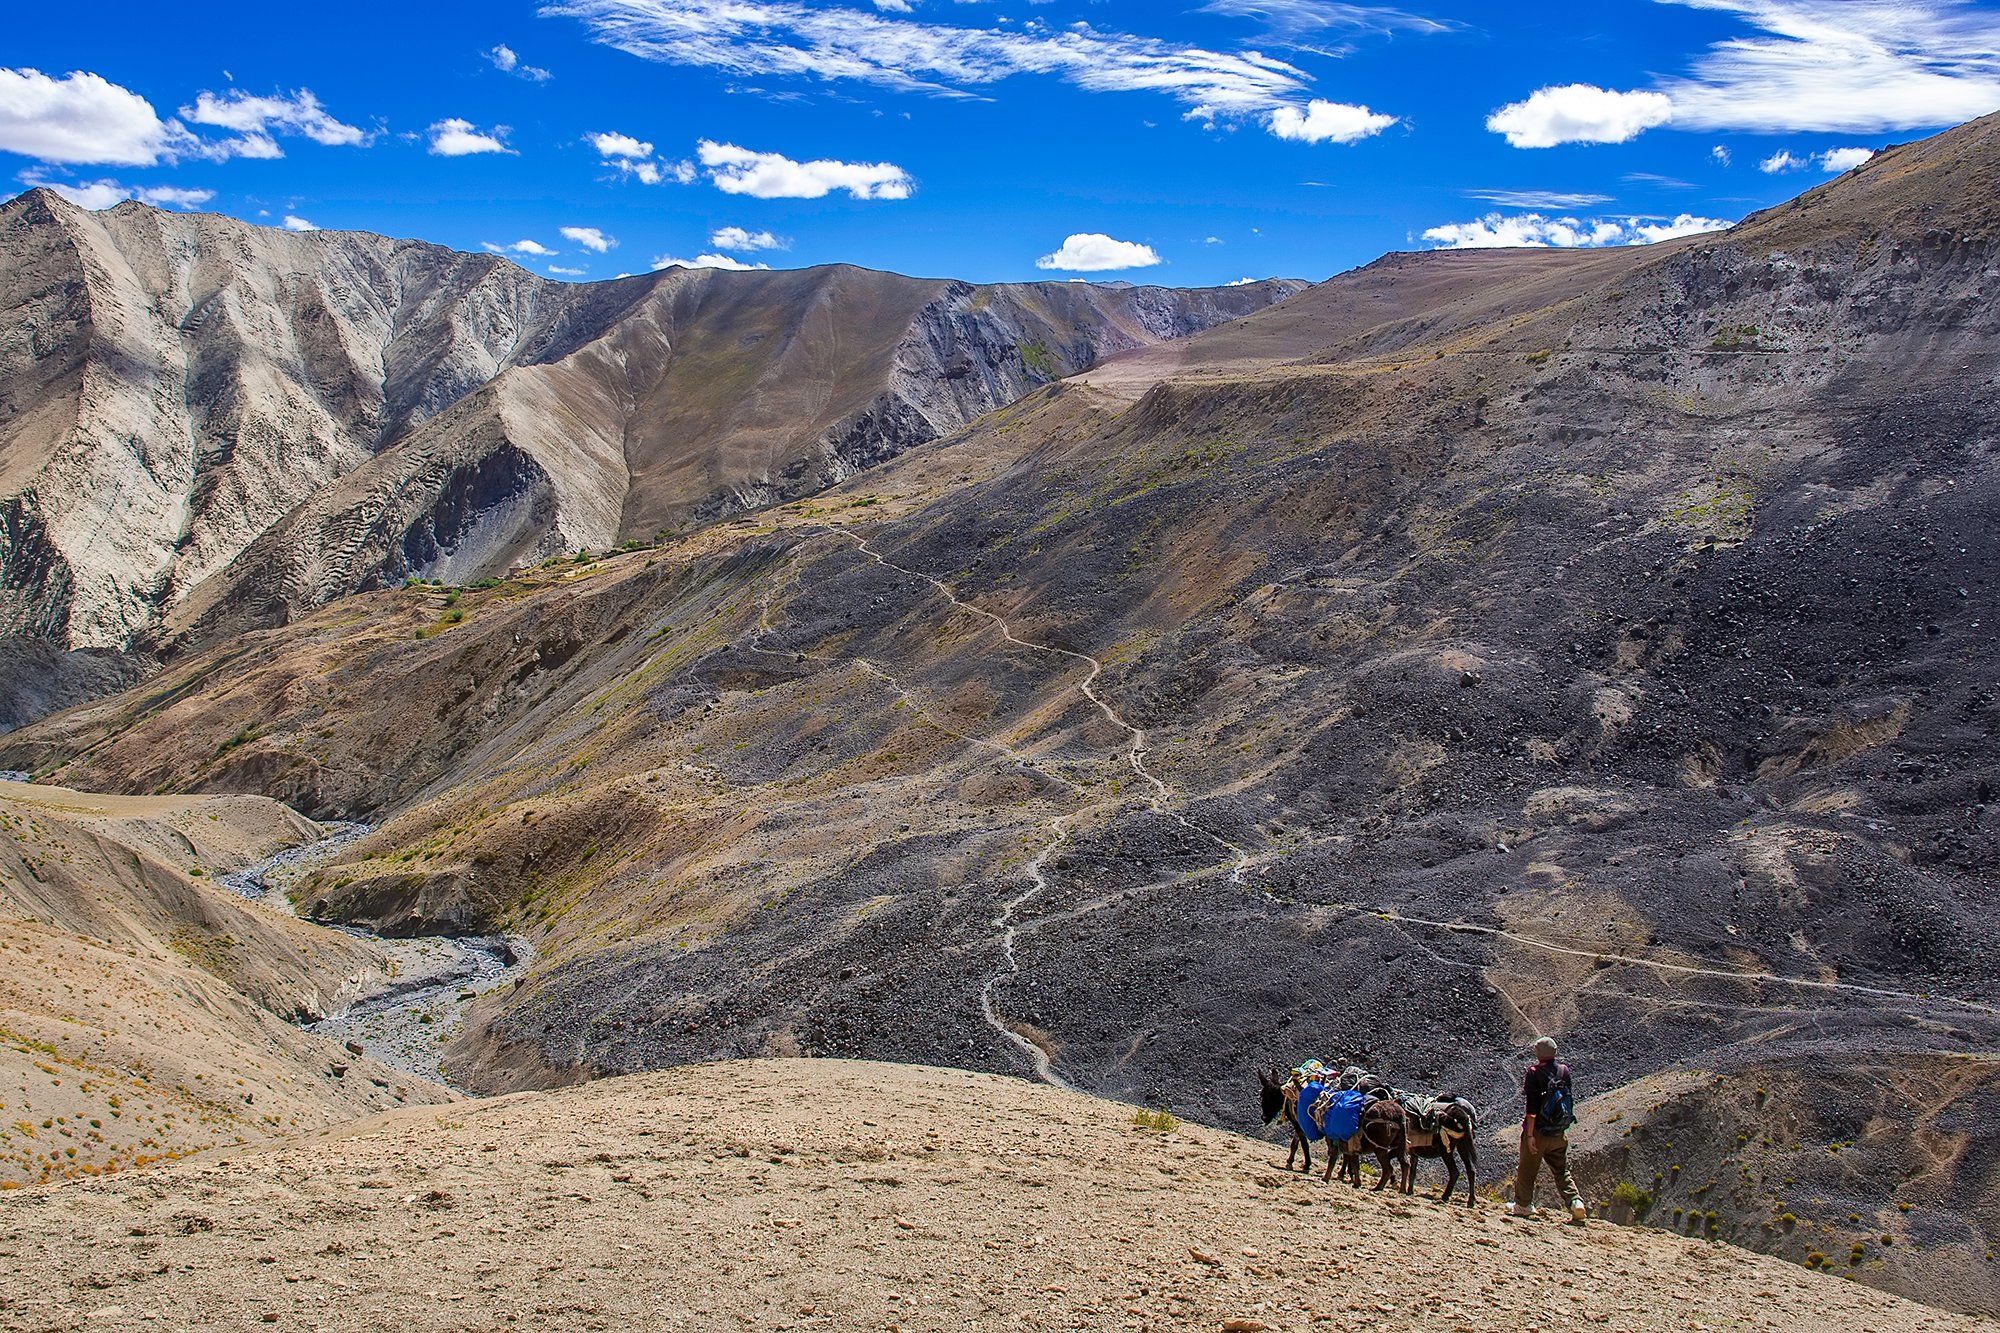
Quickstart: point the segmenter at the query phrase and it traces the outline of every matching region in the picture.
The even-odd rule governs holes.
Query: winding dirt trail
[[[1021,637],[1004,616],[962,599],[946,581],[887,559],[862,535],[838,524],[833,529],[878,565],[923,583],[955,609],[976,616],[996,628],[1007,643],[1086,667],[1085,676],[1070,686],[1091,702],[1104,718],[1128,737],[1125,752],[1127,766],[1149,789],[1148,807],[1194,834],[1228,851],[1234,857],[1231,883],[1244,884],[1253,856],[1243,847],[1193,822],[1181,811],[1171,808],[1175,795],[1171,787],[1147,767],[1147,732],[1128,721],[1097,689],[1106,667],[1095,655]],[[1011,1045],[1023,1053],[1038,1080],[1069,1090],[1072,1086],[1053,1071],[1050,1053],[1000,1017],[994,997],[997,989],[1021,974],[1014,947],[1023,929],[1018,920],[1019,912],[1050,888],[1047,860],[1072,836],[1076,822],[1087,815],[1113,807],[1113,802],[1062,815],[1048,824],[1053,835],[1027,866],[1028,887],[1007,902],[994,922],[1004,966],[989,977],[981,990],[981,1016]],[[988,741],[973,741],[1021,758],[1016,752]],[[870,665],[893,684],[893,678]]]

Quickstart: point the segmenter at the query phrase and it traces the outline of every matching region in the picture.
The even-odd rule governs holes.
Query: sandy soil
[[[1138,1127],[1131,1108],[1005,1078],[890,1064],[762,1061],[703,1066],[479,1103],[390,1113],[305,1139],[99,1180],[17,1191],[0,1202],[0,1326],[19,1329],[293,1326],[348,1329],[947,1328],[1468,1329],[1977,1328],[1980,1324],[1732,1248],[1602,1224],[1513,1221],[1487,1201],[1470,1211],[1283,1175],[1274,1146],[1187,1124],[1163,1133]]]
[[[245,865],[318,832],[315,826],[280,804],[258,797],[121,797],[0,781],[0,1191],[61,1177],[121,1170],[228,1144],[317,1129],[400,1104],[449,1100],[449,1091],[347,1052],[339,1041],[304,1034],[287,1021],[295,1012],[332,1009],[383,982],[388,960],[380,948],[345,933],[298,921],[271,906],[246,902],[220,884]]]

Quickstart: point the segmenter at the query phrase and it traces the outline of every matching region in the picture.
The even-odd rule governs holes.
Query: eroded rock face
[[[0,633],[104,650],[277,620],[343,592],[410,575],[471,580],[539,555],[597,546],[809,491],[965,422],[1102,355],[1208,327],[1289,295],[1300,283],[1193,292],[1055,285],[986,289],[838,268],[756,275],[680,271],[590,285],[556,284],[498,259],[359,233],[292,234],[209,215],[171,215],[134,203],[91,214],[37,189],[0,208],[0,550]]]

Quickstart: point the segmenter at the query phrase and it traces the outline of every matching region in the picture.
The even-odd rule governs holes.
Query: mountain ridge
[[[1107,350],[1189,331],[1289,294],[1296,283],[1198,291],[1014,285],[980,288],[834,265],[737,274],[681,269],[594,284],[560,284],[493,257],[362,232],[302,233],[255,226],[216,214],[172,214],[131,201],[97,214],[35,189],[0,207],[0,246],[16,256],[0,304],[20,317],[0,346],[1,618],[6,629],[69,649],[149,649],[162,622],[286,516],[426,429],[480,388],[509,375],[546,380],[547,405],[574,420],[540,446],[508,447],[509,419],[459,415],[460,485],[433,484],[428,503],[477,502],[494,476],[503,480],[496,534],[471,539],[500,553],[471,577],[502,573],[521,545],[542,554],[651,536],[657,526],[729,512],[932,437]],[[842,393],[839,412],[813,411],[796,427],[724,398],[670,445],[655,438],[630,474],[563,452],[580,423],[616,454],[634,426],[703,394],[706,379],[675,365],[699,351],[726,382],[775,334],[820,364],[775,366],[740,383],[752,401],[816,378]],[[285,570],[300,597],[338,595],[361,579],[429,575],[431,557],[397,551],[392,533],[326,588],[299,567]],[[430,514],[423,504],[409,518],[448,539],[477,532],[483,512]],[[869,344],[852,352],[811,321],[851,325]],[[720,319],[741,329],[741,345],[699,347]],[[629,492],[610,512],[595,497],[609,486]],[[927,363],[931,352],[976,358],[961,365]],[[422,459],[394,485],[405,493],[425,468]],[[308,545],[340,547],[315,529]]]
[[[1818,1266],[1846,1254],[1858,1280],[1975,1312],[1997,1310],[2000,955],[1993,944],[2000,726],[1985,630],[2000,613],[2000,239],[1994,195],[1963,190],[2000,169],[1999,119],[1905,147],[1737,230],[1630,251],[1400,260],[1026,396],[812,494],[666,536],[655,549],[539,563],[491,586],[378,588],[188,650],[151,682],[0,738],[0,762],[89,789],[251,791],[377,826],[304,886],[310,910],[393,934],[446,928],[521,931],[537,950],[518,988],[480,1000],[446,1065],[493,1093],[738,1056],[821,1054],[1050,1074],[1089,1091],[1248,1129],[1247,1071],[1312,1056],[1370,1064],[1405,1086],[1468,1094],[1492,1122],[1512,1117],[1522,1046],[1549,1030],[1607,1110],[1577,1141],[1586,1189],[1647,1202],[1646,1221]]]

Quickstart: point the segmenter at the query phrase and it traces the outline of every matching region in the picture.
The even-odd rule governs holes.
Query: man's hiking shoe
[[[1570,1219],[1574,1224],[1581,1225],[1585,1223],[1587,1216],[1587,1209],[1581,1198],[1570,1200]]]
[[[1533,1218],[1535,1210],[1532,1205],[1524,1205],[1517,1203],[1509,1203],[1508,1208],[1509,1215],[1514,1217]]]

